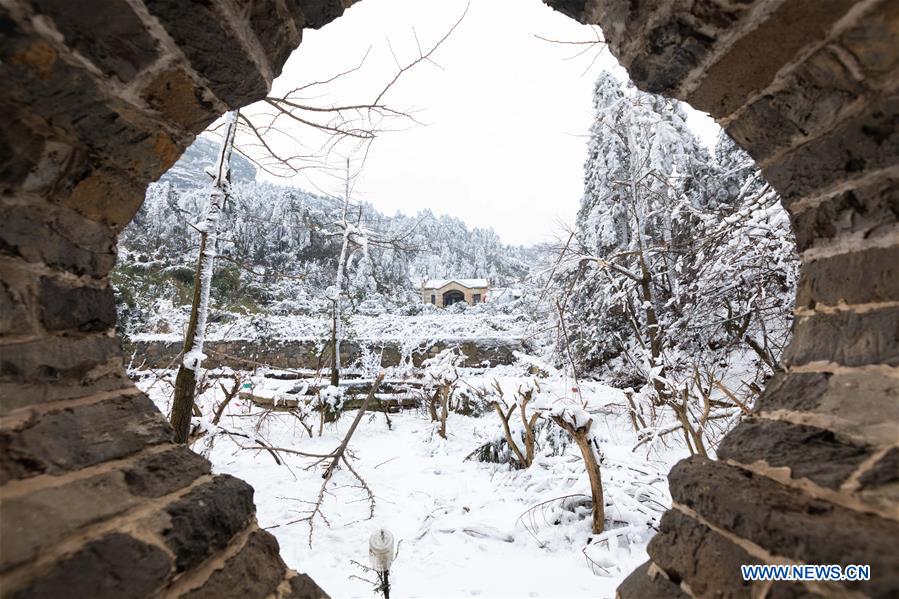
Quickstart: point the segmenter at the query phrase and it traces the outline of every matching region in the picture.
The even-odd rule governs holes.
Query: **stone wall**
[[[155,406],[124,377],[120,344],[114,332],[115,310],[108,274],[114,263],[116,237],[142,203],[145,187],[173,163],[193,138],[225,110],[262,98],[306,27],[318,27],[343,13],[341,0],[267,0],[206,2],[185,0],[3,0],[0,4],[0,288],[0,524],[0,595],[18,597],[265,596],[323,597],[323,593],[309,578],[288,570],[279,556],[277,541],[256,525],[252,487],[232,477],[211,475],[208,463],[182,446],[172,445],[170,428]]]
[[[228,367],[235,369],[251,369],[260,364],[279,369],[321,369],[324,363],[330,362],[327,352],[323,357],[321,343],[314,341],[277,340],[230,340],[226,341],[206,341],[204,351],[209,357],[203,362],[206,368]],[[457,348],[465,357],[464,366],[474,367],[488,364],[492,366],[513,364],[516,353],[524,350],[521,340],[509,339],[486,340],[434,341],[422,344],[410,357],[413,366],[420,367],[423,361],[448,348]],[[183,342],[147,341],[124,341],[125,355],[132,358],[133,368],[170,368],[182,350]],[[401,345],[396,342],[370,344],[358,341],[343,341],[340,346],[341,364],[352,365],[361,357],[363,348],[380,355],[382,367],[399,366],[404,358]]]
[[[791,218],[802,259],[794,338],[785,357],[787,372],[770,383],[752,415],[722,441],[718,461],[694,458],[679,463],[669,476],[674,505],[649,548],[651,561],[630,576],[618,591],[622,597],[795,597],[813,594],[844,597],[849,591],[882,598],[899,596],[899,398],[899,69],[899,3],[894,0],[767,1],[763,0],[675,0],[668,2],[601,1],[560,3],[575,17],[601,25],[613,52],[640,88],[681,99],[714,116],[760,165],[768,181],[779,191]],[[741,581],[740,563],[871,564],[871,583],[750,585]]]
[[[0,522],[0,595],[20,597],[91,596],[322,596],[312,580],[285,569],[274,539],[256,527],[251,487],[231,477],[210,475],[208,463],[170,441],[170,429],[150,402],[124,378],[108,272],[114,263],[115,237],[140,205],[146,184],[159,176],[216,115],[262,97],[306,27],[317,27],[340,15],[351,0],[0,0],[0,206]],[[713,114],[758,161],[790,210],[803,260],[795,336],[787,356],[788,372],[770,384],[752,417],[725,439],[718,460],[686,459],[670,475],[675,504],[650,547],[650,561],[630,576],[619,591],[624,597],[845,595],[849,591],[884,597],[899,593],[897,400],[899,380],[899,164],[899,43],[899,4],[893,0],[547,0],[553,7],[585,22],[601,24],[613,51],[641,88],[677,97]],[[776,585],[752,588],[742,582],[736,567],[748,563],[870,563],[875,580],[870,584]]]

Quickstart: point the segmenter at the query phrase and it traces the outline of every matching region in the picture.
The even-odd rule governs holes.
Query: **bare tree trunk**
[[[593,505],[593,513],[592,530],[593,534],[601,534],[604,529],[604,501],[601,474],[597,457],[598,448],[595,448],[595,440],[589,433],[592,423],[590,419],[584,426],[576,428],[562,416],[554,416],[553,420],[575,440],[582,454],[590,482]]]
[[[446,425],[449,408],[449,398],[452,386],[449,384],[445,384],[440,386],[440,402],[441,406],[440,423],[438,433],[443,439],[447,439],[446,430]]]
[[[234,380],[234,384],[230,390],[226,389],[224,385],[220,383],[220,387],[225,395],[225,397],[221,403],[216,408],[212,422],[213,426],[218,424],[227,406],[233,398],[237,396],[241,386],[242,382],[240,375],[236,375]]]
[[[234,140],[237,112],[232,110],[226,117],[226,129],[214,176],[213,189],[210,195],[204,220],[198,228],[200,232],[200,250],[195,273],[194,291],[189,322],[184,344],[182,361],[176,377],[171,418],[175,443],[187,443],[190,431],[190,422],[195,400],[197,371],[202,366],[204,337],[208,311],[208,307],[217,242],[219,219],[225,203],[229,180],[229,163]]]
[[[384,377],[383,371],[377,377],[373,383],[371,388],[341,444],[333,454],[333,459],[331,463],[325,471],[322,477],[325,479],[329,479],[333,473],[344,453],[350,440],[363,416],[366,411],[369,404],[376,393]]]
[[[440,396],[440,388],[438,388],[431,397],[428,402],[428,408],[430,417],[432,422],[437,422],[439,418],[436,407],[438,401]]]
[[[518,460],[525,468],[529,467],[531,462],[519,448],[512,435],[509,424],[509,419],[514,409],[514,405],[509,407],[508,413],[505,413],[498,402],[492,402],[495,409],[501,420],[505,437],[508,444]]]
[[[339,358],[339,348],[337,327],[338,311],[338,300],[333,301],[332,315],[331,356],[331,367],[330,384],[336,387],[339,385],[340,375]]]

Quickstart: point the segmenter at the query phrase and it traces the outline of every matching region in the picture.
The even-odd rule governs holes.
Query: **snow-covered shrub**
[[[429,396],[428,407],[432,420],[439,422],[438,433],[442,438],[446,439],[446,423],[449,410],[450,400],[459,379],[459,369],[464,363],[465,357],[457,348],[453,347],[442,350],[435,356],[424,361],[422,365],[424,372],[424,389]],[[438,404],[440,409],[438,414]]]
[[[453,394],[450,403],[450,411],[461,415],[478,417],[483,415],[492,409],[489,403],[485,397],[469,387],[463,386],[458,386]]]
[[[314,405],[315,409],[320,412],[322,425],[325,422],[332,422],[338,419],[342,412],[346,400],[345,389],[329,385],[319,390]]]
[[[464,313],[469,309],[469,305],[463,301],[459,301],[444,309],[447,313],[454,314],[460,314]]]

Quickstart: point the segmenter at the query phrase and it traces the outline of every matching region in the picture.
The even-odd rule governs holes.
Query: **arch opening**
[[[53,596],[74,585],[121,595],[179,594],[198,589],[317,596],[315,582],[289,571],[277,555],[276,542],[255,523],[251,488],[234,478],[210,475],[208,463],[168,441],[169,430],[154,407],[124,376],[108,274],[114,263],[116,236],[140,204],[144,186],[171,165],[195,134],[224,110],[261,98],[305,27],[318,27],[344,11],[341,2],[259,2],[244,12],[223,4],[184,15],[166,2],[117,2],[103,25],[90,21],[90,12],[15,0],[3,6],[2,68],[5,73],[2,172],[3,211],[0,251],[2,325],[2,473],[4,521],[37,523],[2,536],[16,541],[3,551],[3,586],[26,596]],[[753,413],[722,445],[719,462],[695,457],[677,466],[670,477],[675,508],[666,515],[647,562],[623,584],[621,596],[723,593],[744,596],[753,588],[729,574],[738,564],[787,560],[809,563],[871,563],[876,577],[869,583],[835,583],[823,591],[888,596],[897,591],[895,463],[896,385],[899,362],[899,275],[896,67],[899,61],[895,32],[899,9],[893,2],[770,5],[760,2],[658,7],[609,0],[605,2],[547,2],[572,17],[602,26],[611,49],[640,88],[679,98],[714,115],[762,167],[788,208],[803,261],[794,338],[786,356],[787,369],[769,383]],[[80,510],[62,509],[48,517],[45,506],[83,505],[85,483],[99,493]],[[247,564],[256,564],[257,583],[228,577]],[[204,519],[210,504],[223,525],[211,532]],[[777,590],[801,594],[810,588],[776,583]],[[234,569],[210,568],[219,559]],[[693,550],[713,546],[713,555]]]

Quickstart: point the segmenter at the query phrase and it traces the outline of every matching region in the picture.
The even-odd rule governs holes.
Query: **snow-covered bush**
[[[317,398],[314,404],[315,409],[321,413],[321,425],[327,422],[332,422],[339,419],[343,409],[346,397],[344,388],[329,385],[319,390],[317,394]],[[320,430],[319,434],[321,434],[321,426]]]
[[[451,397],[459,379],[459,369],[464,363],[465,357],[456,347],[443,349],[435,356],[426,360],[422,363],[424,374],[424,386],[425,392],[428,396],[428,408],[432,421],[440,422],[437,431],[442,438],[446,438],[446,425]]]

